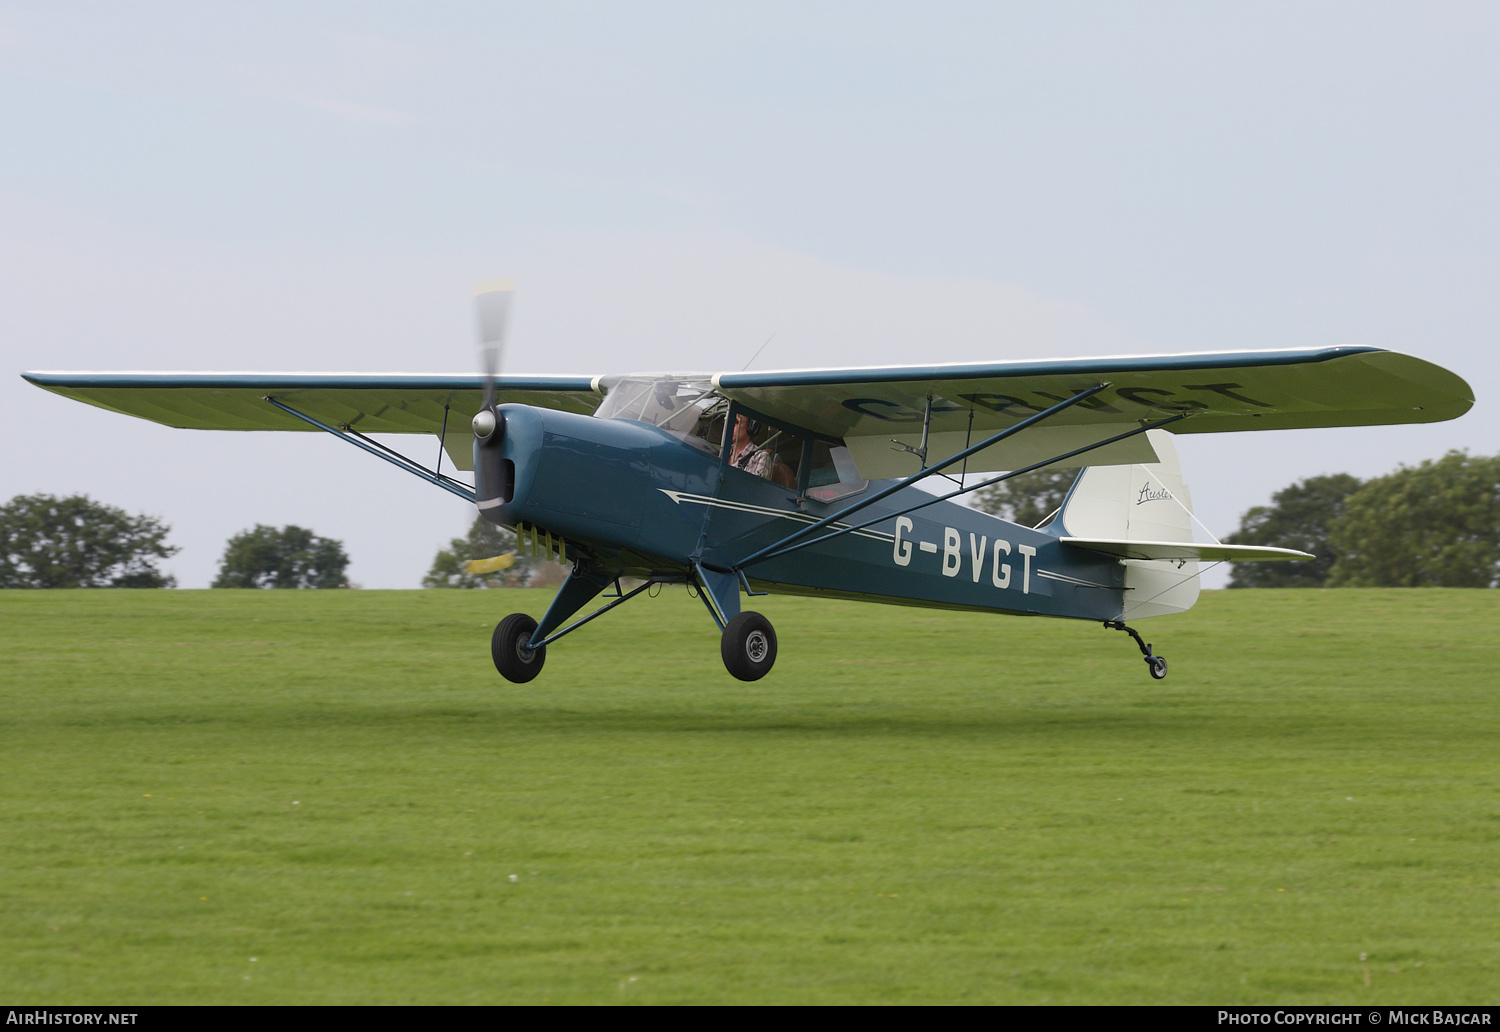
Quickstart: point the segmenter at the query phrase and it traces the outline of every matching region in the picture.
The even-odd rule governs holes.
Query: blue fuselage
[[[586,557],[595,569],[624,576],[683,573],[695,565],[727,571],[749,555],[860,499],[860,494],[824,504],[741,469],[650,424],[626,419],[604,419],[521,405],[503,405],[504,437],[498,444],[505,464],[488,469],[476,451],[477,488],[485,518],[502,526],[533,526],[567,542],[568,558]],[[926,499],[913,488],[876,503],[849,520],[852,525],[885,516],[875,524],[745,568],[755,589],[928,606],[1104,620],[1119,618],[1123,605],[1124,568],[1114,559],[1063,544],[1055,533],[1026,528],[949,501],[937,501],[904,517],[895,514]],[[889,482],[873,482],[868,492]]]

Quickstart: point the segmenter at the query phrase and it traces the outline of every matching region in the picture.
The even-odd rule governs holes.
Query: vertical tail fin
[[[1145,541],[1192,541],[1191,498],[1183,479],[1171,434],[1159,429],[1146,432],[1159,458],[1158,463],[1085,467],[1072,488],[1058,518],[1067,535],[1086,538]],[[1195,605],[1199,592],[1197,561],[1173,562],[1137,560],[1121,560],[1126,567],[1124,607],[1120,618],[1129,619],[1183,612]]]

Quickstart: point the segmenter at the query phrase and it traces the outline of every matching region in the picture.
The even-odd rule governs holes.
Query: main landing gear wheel
[[[546,651],[545,645],[534,649],[525,647],[537,627],[537,622],[526,614],[518,613],[505,617],[497,626],[492,637],[492,658],[499,673],[508,680],[515,683],[527,683],[539,674],[544,664]]]
[[[1155,679],[1164,679],[1167,675],[1167,661],[1164,656],[1152,655],[1146,659],[1151,675]]]
[[[777,652],[777,639],[771,623],[758,612],[744,611],[732,618],[724,629],[721,639],[721,655],[727,671],[742,681],[757,681],[770,671],[775,661]]]

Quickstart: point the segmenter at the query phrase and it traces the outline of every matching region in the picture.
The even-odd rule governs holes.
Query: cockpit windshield
[[[628,377],[606,384],[607,394],[595,414],[599,418],[636,420],[652,424],[711,454],[717,454],[722,444],[728,401],[716,392],[708,377],[686,376],[682,377]]]

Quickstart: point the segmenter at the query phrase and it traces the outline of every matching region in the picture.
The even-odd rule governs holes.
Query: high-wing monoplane
[[[516,531],[523,548],[569,563],[572,568],[540,623],[521,613],[502,618],[492,637],[492,657],[504,678],[525,683],[541,672],[548,645],[657,584],[685,584],[699,595],[721,633],[721,656],[734,677],[754,681],[770,671],[777,655],[777,635],[766,617],[742,607],[742,598],[778,592],[939,608],[1091,620],[1132,635],[1153,677],[1165,677],[1167,663],[1125,620],[1182,612],[1196,603],[1200,562],[1310,559],[1291,549],[1195,542],[1191,502],[1172,443],[1173,435],[1442,421],[1469,410],[1473,392],[1459,376],[1421,359],[1371,347],[1160,355],[1047,361],[694,374],[578,377],[501,376],[496,369],[509,291],[500,287],[479,296],[485,372],[477,375],[28,372],[27,381],[69,398],[176,427],[218,430],[307,430],[331,434],[473,503],[482,518]],[[1047,467],[1081,468],[1061,508],[1037,527],[1022,526],[965,506],[955,499],[1002,480]],[[433,434],[442,441],[438,468],[429,468],[371,438],[387,434]],[[443,453],[474,478],[472,486],[441,470]],[[572,619],[601,594],[610,600],[581,619]]]

